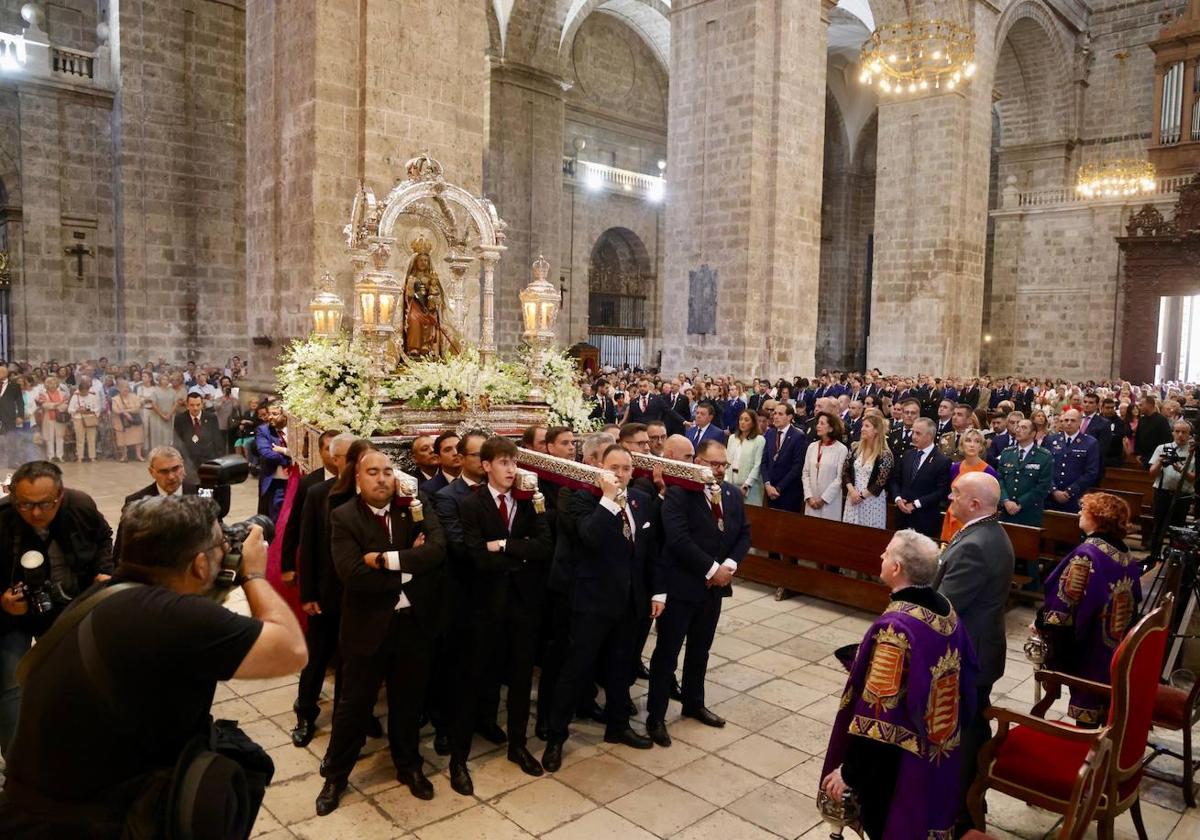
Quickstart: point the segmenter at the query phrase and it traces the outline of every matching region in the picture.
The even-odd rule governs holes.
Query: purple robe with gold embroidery
[[[1102,683],[1109,683],[1111,657],[1135,619],[1141,598],[1139,567],[1129,553],[1098,537],[1089,537],[1061,561],[1045,580],[1045,599],[1041,619],[1051,640],[1052,659],[1045,664],[1048,668]],[[1093,724],[1103,722],[1107,714],[1108,696],[1072,689],[1069,714],[1081,723]]]
[[[886,840],[950,840],[962,803],[961,754],[960,741],[963,722],[973,715],[977,662],[966,631],[953,609],[945,617],[909,601],[895,600],[870,627],[860,645],[845,688],[826,755],[822,776],[843,765],[851,737],[867,738],[897,748],[901,757],[883,832]]]

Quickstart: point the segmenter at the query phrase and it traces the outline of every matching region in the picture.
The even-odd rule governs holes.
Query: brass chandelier
[[[948,20],[930,20],[880,25],[861,47],[859,83],[876,86],[883,94],[913,94],[931,89],[954,89],[975,74],[975,33],[970,29]]]
[[[1157,186],[1155,165],[1145,158],[1125,157],[1105,160],[1102,146],[1100,162],[1081,164],[1077,173],[1076,192],[1082,197],[1088,199],[1122,198],[1154,192]],[[1129,55],[1128,51],[1122,50],[1114,55],[1118,63],[1117,74],[1118,92],[1118,114],[1124,115],[1130,113],[1125,106],[1125,93],[1128,86],[1125,79],[1125,61]]]

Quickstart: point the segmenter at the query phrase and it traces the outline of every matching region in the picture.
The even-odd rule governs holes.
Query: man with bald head
[[[1054,460],[1052,489],[1046,500],[1046,509],[1075,513],[1079,511],[1079,498],[1098,483],[1101,475],[1101,452],[1098,442],[1093,438],[1080,432],[1081,416],[1079,411],[1070,408],[1060,416],[1060,433],[1047,440],[1046,445],[1050,450]]]
[[[949,513],[964,524],[943,551],[934,587],[951,602],[976,650],[979,668],[976,703],[971,717],[964,720],[962,731],[964,792],[975,777],[977,751],[991,735],[989,726],[981,713],[989,705],[991,686],[1005,672],[1006,634],[1004,612],[1014,572],[1014,549],[996,514],[1002,490],[997,480],[985,472],[962,474],[951,488]],[[964,804],[960,821],[969,823]]]

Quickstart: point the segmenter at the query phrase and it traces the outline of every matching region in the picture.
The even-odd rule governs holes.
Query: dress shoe
[[[452,761],[449,766],[450,785],[455,792],[463,796],[472,796],[474,792],[473,783],[465,762]]]
[[[291,733],[291,737],[293,745],[298,748],[302,748],[308,745],[312,740],[315,734],[316,729],[313,721],[303,717],[298,717],[297,722]]]
[[[580,706],[576,713],[576,718],[586,720],[590,719],[601,723],[605,722],[605,713],[603,708],[593,700],[590,704]]]
[[[340,798],[347,788],[347,780],[328,779],[324,784],[316,800],[316,812],[318,816],[325,816],[333,812],[339,806]]]
[[[718,716],[705,707],[701,707],[697,709],[684,709],[681,716],[694,719],[707,726],[718,728],[724,727],[726,723],[724,719]]]
[[[432,784],[425,776],[420,768],[397,771],[397,781],[409,788],[414,797],[424,800],[432,800],[434,796],[434,789]]]
[[[650,673],[645,663],[639,658],[634,670],[634,676],[635,680],[640,680],[647,681],[650,677]]]
[[[648,737],[638,733],[630,727],[627,726],[622,730],[614,732],[605,732],[604,741],[608,743],[612,743],[623,744],[635,749],[651,749],[653,745],[653,741]]]
[[[440,756],[448,756],[451,752],[452,747],[451,738],[448,733],[440,732],[436,732],[433,742],[435,753]]]
[[[794,593],[791,591],[783,587],[777,587],[774,596],[774,600],[778,602],[790,599]]]
[[[648,737],[657,745],[663,747],[670,747],[672,742],[664,722],[660,721],[648,722],[646,727]]]
[[[494,744],[503,744],[507,742],[507,736],[504,730],[494,722],[481,724],[476,727],[476,733],[488,741]]]
[[[543,768],[548,772],[555,772],[561,769],[563,741],[558,739],[551,739],[546,745],[541,762]]]
[[[379,719],[372,715],[369,717],[366,729],[366,734],[368,737],[377,739],[383,737],[383,730]]]
[[[547,723],[539,719],[535,726],[535,736],[544,742],[549,741],[549,727]]]
[[[536,777],[542,776],[544,771],[542,766],[532,754],[528,750],[524,745],[517,747],[510,747],[507,754],[508,760],[519,766],[525,774]]]
[[[680,684],[676,677],[672,676],[671,683],[669,690],[669,698],[681,703],[684,701]]]

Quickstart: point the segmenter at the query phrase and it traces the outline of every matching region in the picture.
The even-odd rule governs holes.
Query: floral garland
[[[412,408],[454,410],[470,404],[504,404],[521,402],[529,391],[528,375],[514,366],[502,363],[484,364],[477,348],[469,346],[464,352],[439,360],[423,360],[410,362],[394,381],[394,396]]]
[[[281,400],[288,413],[324,429],[345,431],[364,436],[370,435],[380,428],[382,407],[379,397],[391,396],[389,386],[385,385],[385,393],[377,395],[371,375],[371,358],[359,342],[337,341],[313,337],[305,340],[294,340],[284,351],[276,371]]]

